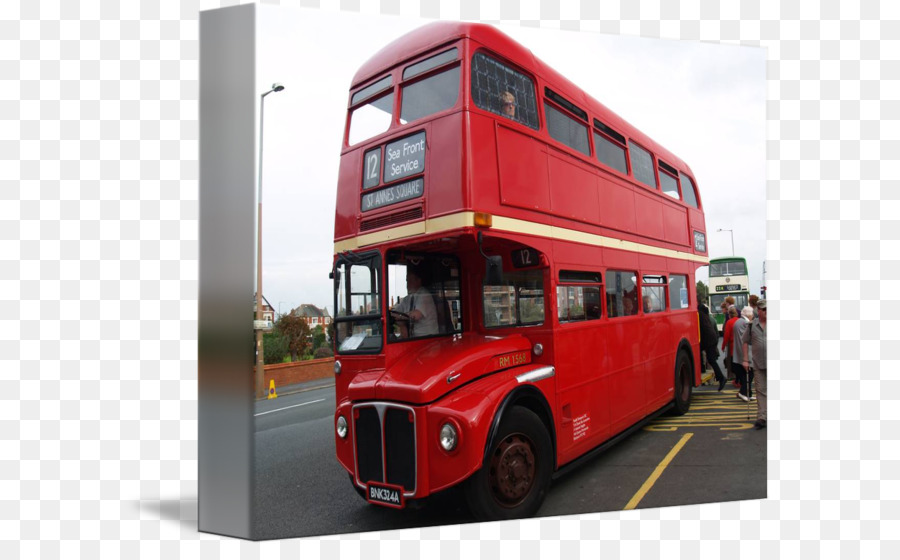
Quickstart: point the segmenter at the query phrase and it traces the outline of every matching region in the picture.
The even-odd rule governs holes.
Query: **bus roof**
[[[739,261],[747,263],[745,257],[731,256],[726,257],[711,258],[709,261],[710,264],[715,263],[728,262]]]
[[[549,86],[578,103],[606,124],[615,128],[645,148],[652,151],[671,165],[689,174],[697,182],[690,168],[685,162],[660,145],[538,58],[528,49],[499,30],[489,25],[477,23],[440,21],[431,23],[416,29],[396,39],[377,52],[360,67],[353,79],[351,89],[357,88],[373,78],[381,75],[409,59],[446,44],[462,38],[469,38],[485,46],[495,53],[523,66],[525,70],[539,75]]]

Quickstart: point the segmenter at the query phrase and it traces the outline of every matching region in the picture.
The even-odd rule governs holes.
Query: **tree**
[[[709,298],[708,286],[701,281],[697,281],[696,289],[697,301],[706,304]]]
[[[315,350],[314,359],[317,359],[331,357],[334,355],[330,347],[326,346],[321,346]]]
[[[282,315],[276,323],[276,329],[288,340],[288,349],[291,355],[291,361],[297,361],[309,350],[310,342],[310,328],[304,319],[295,308],[290,313]]]
[[[333,347],[336,335],[335,330],[335,325],[333,321],[327,325],[326,329],[328,342],[329,347]]]
[[[311,350],[314,352],[321,347],[327,345],[326,339],[326,335],[325,328],[320,324],[314,327],[311,332],[312,338],[312,346]]]
[[[285,357],[288,353],[288,341],[280,332],[268,332],[263,335],[264,364],[275,364],[282,363]]]

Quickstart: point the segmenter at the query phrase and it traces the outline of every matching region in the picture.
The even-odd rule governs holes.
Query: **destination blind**
[[[425,131],[415,134],[385,145],[385,162],[383,174],[383,182],[387,183],[424,172],[425,162]]]
[[[394,204],[420,197],[424,194],[424,179],[420,177],[413,180],[372,192],[367,193],[362,196],[361,209],[364,212],[385,206]]]

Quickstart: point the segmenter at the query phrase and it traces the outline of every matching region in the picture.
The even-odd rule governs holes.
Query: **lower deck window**
[[[600,296],[601,286],[557,286],[558,318],[560,322],[592,320],[601,319],[601,300]]]
[[[665,287],[663,286],[650,286],[644,285],[642,288],[642,309],[644,313],[655,313],[665,311],[666,306]]]
[[[689,307],[689,300],[687,276],[676,274],[672,274],[669,278],[668,290],[669,292],[669,305],[670,309],[685,309]]]
[[[486,327],[494,327],[532,325],[543,323],[545,312],[544,308],[543,273],[539,270],[529,270],[503,273],[502,283],[498,285],[485,285],[483,289],[484,323]]]
[[[388,256],[387,288],[389,305],[389,342],[453,334],[462,331],[460,272],[458,261],[450,256],[423,254],[418,255],[390,252]]]
[[[622,271],[610,270],[606,272],[606,291],[608,315],[610,318],[636,315],[638,312],[636,271]]]

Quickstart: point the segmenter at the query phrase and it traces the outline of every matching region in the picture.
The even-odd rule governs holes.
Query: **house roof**
[[[300,316],[307,317],[328,317],[329,315],[326,309],[321,309],[314,305],[310,304],[301,304],[297,309]]]

